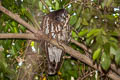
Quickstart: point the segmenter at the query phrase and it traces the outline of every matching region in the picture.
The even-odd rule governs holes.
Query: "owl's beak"
[[[70,14],[67,14],[67,24],[70,19]]]

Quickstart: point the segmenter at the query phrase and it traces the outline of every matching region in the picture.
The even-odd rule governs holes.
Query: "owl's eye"
[[[62,22],[66,19],[65,18],[61,16],[57,16],[56,18],[55,16],[55,20],[61,22]]]
[[[63,19],[65,16],[64,12],[62,15]]]
[[[55,17],[56,22],[57,21],[60,21],[60,17]]]
[[[55,20],[59,22],[61,22],[65,21],[65,18],[61,17],[56,17]]]
[[[64,13],[60,16],[63,16],[61,17],[65,19],[68,18],[68,14],[66,13]]]

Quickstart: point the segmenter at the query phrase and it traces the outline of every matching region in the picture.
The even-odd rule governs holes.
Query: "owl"
[[[44,33],[47,34],[50,39],[56,39],[59,45],[59,42],[64,42],[62,43],[68,44],[70,40],[70,26],[68,25],[69,17],[70,17],[68,13],[65,9],[61,9],[56,11],[51,12],[48,14],[44,16],[42,23],[42,28],[41,28]],[[48,68],[47,72],[49,75],[53,75],[57,73],[61,65],[62,59],[62,57],[64,53],[64,51],[51,44],[48,42],[44,42],[44,46],[45,52],[47,56]]]

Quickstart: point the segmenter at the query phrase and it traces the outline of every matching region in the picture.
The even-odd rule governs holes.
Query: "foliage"
[[[71,26],[72,32],[71,30],[72,36],[72,38],[76,40],[81,43],[83,43],[92,50],[92,54],[90,54],[90,55],[95,63],[101,64],[102,67],[106,72],[109,68],[111,63],[115,61],[115,62],[119,67],[120,63],[120,48],[119,50],[120,44],[120,30],[120,16],[118,6],[120,6],[120,4],[119,0],[78,0],[74,1],[70,0],[45,0],[45,4],[44,4],[39,0],[2,0],[2,5],[11,11],[18,14],[22,18],[30,23],[34,25],[34,21],[32,16],[36,16],[37,15],[33,12],[43,12],[44,14],[49,13],[49,11],[59,10],[57,9],[65,8],[71,16],[70,19],[69,23]],[[26,41],[21,39],[20,40],[14,39],[9,39],[11,40],[5,39],[7,40],[0,40],[0,44],[4,49],[4,51],[0,53],[0,59],[1,57],[0,64],[0,79],[3,80],[13,80],[12,75],[11,73],[15,74],[16,69],[18,65],[17,64],[16,57],[21,56],[24,52],[26,44]],[[80,63],[79,65],[76,59],[71,58],[69,59],[65,59],[65,60],[62,67],[60,71],[60,76],[59,74],[55,76],[49,76],[48,78],[51,80],[55,80],[59,78],[65,80],[70,80],[72,76],[76,79],[81,75],[88,70],[88,68],[85,64],[85,67],[87,67],[87,69],[84,69]],[[26,28],[15,21],[8,16],[2,13],[0,13],[0,32],[3,33],[24,33],[26,32]],[[71,47],[79,51],[83,52],[85,51],[78,46],[77,46],[71,43]],[[15,62],[11,68],[11,64],[13,61]],[[94,74],[91,78],[95,78]],[[29,11],[25,8],[29,8],[30,10]],[[49,7],[47,9],[46,5],[47,6]],[[10,56],[10,57],[7,56],[11,55]],[[38,11],[36,10],[39,9]]]

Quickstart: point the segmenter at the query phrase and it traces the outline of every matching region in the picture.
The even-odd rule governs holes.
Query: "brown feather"
[[[69,34],[70,36],[69,32],[70,34],[70,26],[69,26],[67,21],[68,17],[67,15],[68,15],[67,11],[65,9],[61,9],[53,12],[51,12],[45,16],[44,16],[42,24],[42,31],[46,34],[47,34],[49,38],[53,38],[57,40],[59,45],[59,41],[61,41],[67,44],[68,44],[68,41],[70,37]],[[48,73],[49,75],[53,75],[56,74],[60,67],[62,59],[62,57],[64,53],[64,51],[51,44],[47,42],[44,42],[45,50],[46,56],[47,54],[48,62]]]

